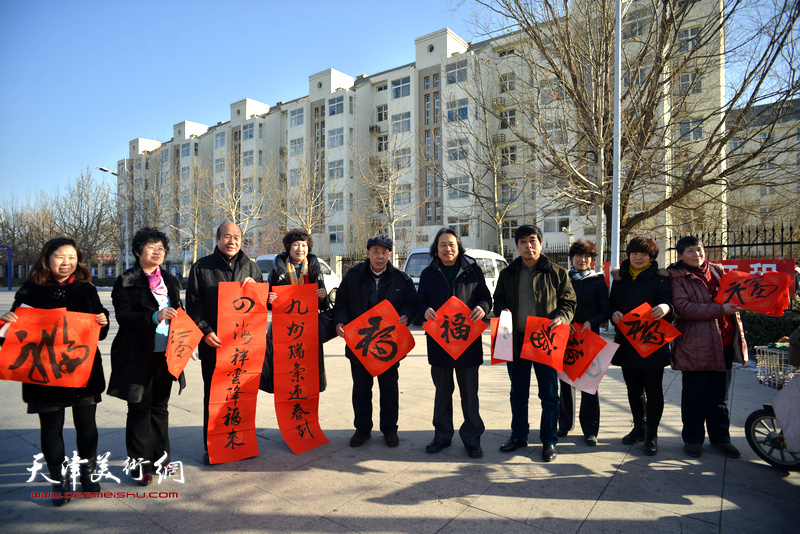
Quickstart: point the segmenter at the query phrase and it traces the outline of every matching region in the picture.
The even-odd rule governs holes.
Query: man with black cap
[[[379,236],[367,240],[367,261],[356,265],[348,271],[338,289],[333,312],[338,335],[344,338],[344,326],[383,300],[388,300],[398,313],[400,322],[407,324],[412,316],[415,293],[414,284],[408,275],[391,264],[393,244],[389,237]],[[350,362],[353,381],[352,397],[355,432],[350,440],[350,447],[360,446],[371,437],[372,421],[372,396],[373,378],[348,346],[346,355]],[[377,377],[380,390],[380,428],[387,446],[396,447],[399,443],[397,427],[399,405],[398,362]]]

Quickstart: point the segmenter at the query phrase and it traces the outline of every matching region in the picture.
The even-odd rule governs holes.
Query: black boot
[[[644,450],[645,454],[649,456],[653,456],[657,454],[658,450],[657,435],[657,427],[647,426],[645,434],[644,443]]]
[[[96,461],[91,461],[80,465],[80,480],[82,487],[84,493],[93,493],[100,492],[101,488],[99,483],[92,480],[92,475],[94,474],[96,466]]]
[[[627,435],[622,438],[622,443],[626,445],[632,445],[638,442],[643,441],[645,437],[644,432],[644,422],[641,420],[633,420],[633,428]]]
[[[68,481],[60,477],[59,477],[58,481],[52,484],[52,490],[54,494],[51,498],[53,503],[56,507],[60,507],[69,502],[71,498],[66,496],[66,493],[70,490]]]

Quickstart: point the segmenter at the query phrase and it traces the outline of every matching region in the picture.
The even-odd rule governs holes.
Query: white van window
[[[331,270],[327,264],[320,261],[319,263],[320,265],[321,271],[323,275],[330,275],[332,271]]]
[[[413,254],[409,257],[405,266],[406,272],[410,277],[419,277],[424,269],[430,265],[432,259],[429,253],[417,253]]]
[[[271,270],[273,266],[273,260],[271,259],[261,259],[256,262],[259,268],[262,272],[263,273],[269,273]]]
[[[507,263],[503,260],[498,260],[500,259],[496,260],[495,260],[498,272],[498,273],[504,269],[507,265]]]
[[[483,272],[485,277],[494,278],[495,274],[493,260],[489,258],[475,258],[475,260]]]

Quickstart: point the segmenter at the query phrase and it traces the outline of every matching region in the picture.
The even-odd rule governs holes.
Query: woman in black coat
[[[479,413],[478,386],[478,371],[483,362],[482,341],[478,338],[455,360],[428,334],[426,334],[428,358],[431,368],[431,375],[436,389],[433,420],[435,431],[433,440],[425,447],[428,453],[437,453],[450,445],[454,433],[453,414],[454,371],[459,388],[464,421],[459,430],[459,434],[470,457],[477,458],[482,456],[480,439],[485,427]],[[473,259],[465,255],[463,246],[455,231],[449,228],[442,228],[435,237],[430,249],[433,261],[421,274],[415,301],[415,313],[427,320],[435,320],[437,310],[452,296],[457,297],[471,309],[470,320],[480,321],[492,307],[491,293],[486,285],[483,272]]]
[[[642,358],[618,329],[614,341],[620,345],[612,360],[612,364],[621,366],[626,385],[633,418],[633,430],[622,439],[623,444],[629,445],[644,440],[644,453],[651,456],[657,454],[657,432],[664,406],[663,387],[663,370],[670,362],[670,345],[664,345],[646,358]],[[671,305],[671,287],[668,271],[659,269],[655,260],[659,251],[657,244],[650,238],[636,237],[631,240],[626,249],[629,258],[611,273],[613,281],[610,296],[613,323],[619,324],[624,315],[644,303],[649,303],[653,317],[671,321],[673,316]]]
[[[152,482],[152,472],[169,465],[170,449],[168,433],[168,406],[174,378],[168,370],[165,353],[167,345],[170,322],[177,314],[176,309],[182,307],[179,281],[160,266],[169,250],[168,236],[153,228],[143,228],[134,235],[131,248],[138,261],[134,267],[126,271],[116,280],[112,292],[112,299],[119,330],[112,344],[111,355],[112,372],[109,382],[108,394],[127,401],[126,438],[127,453],[130,460],[141,460],[140,469],[132,469],[132,474],[139,485],[146,486]],[[180,390],[185,386],[185,378],[181,373]]]
[[[87,461],[80,468],[80,481],[84,492],[100,492],[100,485],[91,479],[96,465],[98,436],[95,416],[97,404],[105,387],[101,356],[97,349],[87,386],[78,388],[51,386],[28,383],[22,383],[22,398],[28,405],[28,413],[39,414],[41,447],[53,485],[53,490],[61,495],[51,498],[56,506],[60,506],[71,500],[63,495],[71,490],[68,479],[62,475],[62,467],[65,457],[63,430],[66,408],[71,406],[76,434],[77,447],[80,458]],[[84,258],[75,241],[61,236],[47,242],[27,279],[15,295],[12,311],[3,315],[0,320],[11,322],[18,320],[14,310],[23,305],[44,309],[65,308],[70,311],[96,314],[97,323],[101,325],[100,340],[105,339],[108,331],[108,311],[103,308],[96,289],[91,283],[91,274],[83,264]]]
[[[569,272],[570,278],[577,297],[577,306],[572,323],[580,323],[583,328],[598,333],[600,325],[611,317],[608,288],[602,272],[596,272],[591,269],[591,262],[597,257],[597,246],[590,241],[579,239],[570,246],[569,254],[572,265]],[[596,446],[599,427],[600,410],[598,394],[581,392],[579,419],[585,443],[590,446]],[[558,437],[565,437],[573,427],[574,415],[574,387],[562,381],[561,386],[560,408]]]
[[[270,287],[285,285],[306,284],[317,284],[316,294],[319,300],[319,310],[324,311],[330,306],[319,261],[316,256],[310,253],[313,246],[313,239],[306,231],[299,229],[288,230],[282,240],[285,250],[275,257],[272,270],[268,273],[268,280]],[[272,327],[271,324],[267,334],[267,341],[268,345],[261,376],[260,389],[270,393],[274,393],[274,358],[272,338]],[[325,391],[327,382],[325,372],[323,346],[320,341],[318,358],[319,366],[319,384],[320,392]],[[277,293],[270,291],[268,299],[269,307],[278,298]]]

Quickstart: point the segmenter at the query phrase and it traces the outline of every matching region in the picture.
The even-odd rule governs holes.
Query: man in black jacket
[[[204,425],[203,429],[204,445],[207,451],[207,436],[209,411],[208,406],[211,383],[216,363],[216,349],[221,347],[220,339],[216,336],[218,300],[218,283],[236,281],[244,283],[255,282],[262,282],[262,274],[260,268],[241,251],[242,230],[233,222],[225,222],[217,229],[215,251],[210,255],[200,259],[191,267],[186,295],[186,313],[192,318],[205,336],[198,347],[201,363],[204,386]],[[207,452],[203,460],[208,465]]]
[[[527,318],[533,316],[551,319],[550,325],[570,324],[576,307],[576,297],[567,272],[563,267],[552,264],[542,252],[542,232],[537,226],[523,225],[515,231],[515,240],[520,256],[500,272],[494,298],[494,313],[498,316],[506,309],[511,312],[513,320],[513,362],[507,363],[511,385],[510,398],[512,413],[511,436],[500,448],[500,452],[510,452],[528,445],[528,405],[530,390],[531,366],[535,370],[542,408],[540,427],[540,436],[543,446],[542,458],[546,463],[556,459],[557,427],[559,412],[559,379],[555,369],[544,364],[520,358]]]
[[[407,325],[412,315],[415,292],[414,283],[406,273],[393,267],[390,261],[393,247],[392,239],[384,236],[370,238],[367,244],[368,254],[367,260],[350,269],[339,286],[334,306],[334,321],[338,335],[344,338],[344,326],[383,300],[387,300],[393,305],[399,316],[399,322]],[[352,399],[355,431],[350,440],[350,446],[358,447],[371,438],[372,420],[372,396],[373,378],[348,346],[346,355],[350,362],[353,381]],[[395,447],[399,444],[397,429],[399,405],[398,362],[378,377],[380,393],[380,429],[388,446]]]

